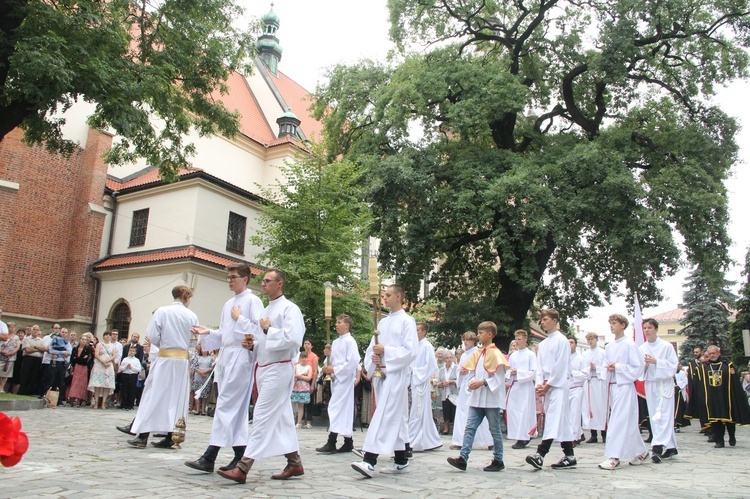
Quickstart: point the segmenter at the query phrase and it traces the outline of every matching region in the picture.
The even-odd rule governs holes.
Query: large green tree
[[[284,293],[299,306],[305,318],[307,339],[312,340],[315,351],[322,355],[326,334],[324,302],[325,282],[333,284],[331,339],[338,337],[332,326],[338,314],[349,314],[354,320],[353,335],[361,346],[366,345],[372,335],[373,321],[366,299],[367,282],[362,280],[360,269],[356,266],[358,249],[364,240],[369,222],[369,210],[364,202],[359,170],[349,161],[327,162],[319,146],[310,146],[314,148],[307,154],[300,154],[297,160],[281,167],[283,180],[261,192],[269,202],[259,220],[260,229],[250,240],[264,250],[258,255],[261,262],[284,270],[290,276]]]
[[[743,272],[744,282],[739,292],[739,297],[736,303],[736,314],[735,321],[730,324],[730,345],[732,353],[732,359],[735,365],[744,367],[749,359],[745,356],[742,330],[750,330],[750,248],[748,248],[745,259],[745,263]]]
[[[387,65],[368,61],[332,69],[328,85],[319,90],[316,111],[324,120],[333,145],[330,155],[345,154],[365,169],[375,221],[372,232],[381,238],[380,261],[414,292],[422,275],[434,286],[430,296],[446,304],[447,310],[475,310],[470,322],[493,318],[506,335],[524,324],[532,305],[555,306],[567,317],[581,316],[589,307],[601,304],[625,284],[630,295],[637,290],[644,305],[660,299],[657,281],[677,270],[681,255],[674,233],[679,233],[688,259],[720,274],[728,261],[727,210],[724,181],[737,155],[736,122],[711,103],[715,86],[747,74],[748,2],[695,0],[492,1],[482,0],[390,0],[391,34],[400,50]]]
[[[698,346],[704,349],[710,345],[717,345],[722,349],[722,353],[727,356],[731,356],[732,350],[729,340],[729,321],[731,313],[727,305],[734,302],[734,298],[727,288],[728,284],[725,280],[721,283],[717,282],[710,272],[706,273],[699,265],[693,271],[687,279],[683,296],[682,308],[686,309],[685,317],[679,322],[685,326],[679,333],[688,337],[681,346],[681,357],[685,362],[692,358],[693,349]]]
[[[141,157],[159,168],[165,178],[173,179],[179,168],[187,164],[194,147],[184,138],[192,129],[202,135],[219,133],[231,136],[238,130],[238,117],[225,109],[216,96],[226,90],[225,80],[232,71],[250,68],[246,64],[255,47],[250,33],[236,28],[231,24],[243,12],[233,0],[8,0],[0,3],[0,140],[16,127],[23,129],[28,144],[43,144],[52,151],[70,154],[77,146],[63,137],[62,128],[65,120],[61,113],[80,100],[95,105],[88,123],[104,130],[113,130],[120,139],[108,155],[108,161],[117,164]]]

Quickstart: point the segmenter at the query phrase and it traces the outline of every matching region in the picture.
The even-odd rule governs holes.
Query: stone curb
[[[30,400],[17,399],[15,400],[0,400],[0,411],[4,412],[15,411],[26,411],[46,408],[47,404],[44,399]]]

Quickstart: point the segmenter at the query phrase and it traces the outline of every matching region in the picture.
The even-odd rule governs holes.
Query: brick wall
[[[0,142],[0,179],[18,183],[21,187],[16,191],[0,190],[0,303],[6,312],[42,317],[53,321],[71,318],[75,315],[90,317],[93,309],[94,282],[88,274],[88,265],[98,258],[105,216],[89,209],[89,203],[101,206],[107,169],[100,155],[111,145],[111,137],[94,130],[90,131],[86,148],[67,159],[38,147],[29,147],[21,142],[22,134],[17,128]]]

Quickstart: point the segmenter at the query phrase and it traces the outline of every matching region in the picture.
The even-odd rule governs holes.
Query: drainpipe
[[[106,254],[101,258],[91,264],[89,270],[89,274],[95,283],[95,289],[92,316],[91,332],[96,336],[97,322],[97,316],[99,308],[99,303],[101,288],[101,278],[93,271],[96,264],[110,256],[112,252],[115,224],[117,213],[117,199],[118,191],[113,191],[111,196],[113,205],[112,212],[112,217],[111,221]]]

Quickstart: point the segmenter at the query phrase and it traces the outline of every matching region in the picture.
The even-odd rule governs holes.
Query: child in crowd
[[[301,428],[304,415],[304,405],[310,402],[310,391],[312,376],[312,370],[307,361],[308,354],[303,350],[299,356],[298,362],[295,367],[295,379],[292,391],[291,400],[295,411],[297,415],[297,421],[296,428]]]

